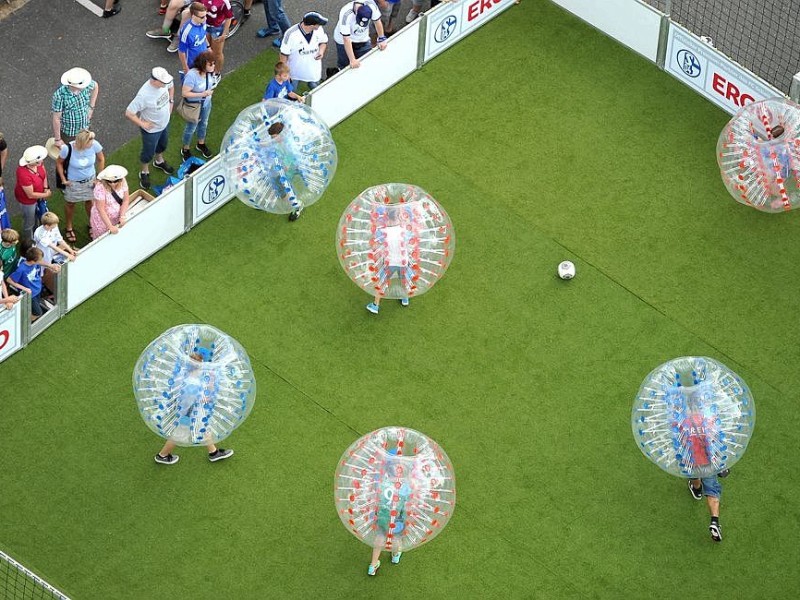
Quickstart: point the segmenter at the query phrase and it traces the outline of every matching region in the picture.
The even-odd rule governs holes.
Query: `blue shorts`
[[[219,26],[207,26],[207,32],[211,39],[218,39],[222,36],[224,29],[224,24]]]
[[[721,483],[716,475],[709,477],[701,478],[703,495],[719,499],[721,497],[722,489]]]

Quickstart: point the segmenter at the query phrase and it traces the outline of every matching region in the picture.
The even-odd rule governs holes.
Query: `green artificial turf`
[[[694,592],[736,598],[793,598],[799,595],[797,464],[798,300],[792,285],[800,274],[799,215],[765,215],[733,202],[720,181],[713,150],[727,116],[646,61],[549,3],[525,0],[334,129],[341,162],[324,198],[293,224],[233,202],[87,302],[0,366],[0,433],[4,448],[0,481],[0,546],[77,599],[140,598],[452,598],[682,598]],[[660,363],[680,355],[709,355],[727,364],[747,380],[757,401],[758,419],[752,444],[725,484],[721,520],[726,541],[715,546],[708,536],[706,507],[690,498],[683,482],[651,465],[636,449],[629,423],[632,402],[643,376]],[[131,370],[142,349],[165,329],[182,322],[209,322],[240,340],[254,362],[259,392],[254,412],[229,441],[237,456],[211,465],[200,450],[184,449],[176,467],[162,468],[151,460],[160,443],[140,421],[131,391]],[[368,550],[340,525],[333,506],[333,474],[338,457],[359,434],[397,423],[423,431],[443,445],[457,469],[458,507],[441,536],[367,579]],[[377,317],[364,311],[368,297],[348,280],[337,261],[333,238],[339,215],[352,198],[368,186],[389,181],[415,182],[441,201],[454,222],[458,246],[449,272],[435,288],[406,307],[386,301]],[[267,54],[226,79],[216,96],[210,141],[217,144],[237,109],[258,98],[272,57]],[[579,275],[568,283],[555,278],[556,264],[574,259]],[[136,170],[136,141],[114,159]]]

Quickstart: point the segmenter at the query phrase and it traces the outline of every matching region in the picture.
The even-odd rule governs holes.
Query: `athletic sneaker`
[[[197,150],[201,152],[202,156],[207,159],[210,159],[213,155],[212,151],[210,150],[206,144],[197,143],[196,148]]]
[[[249,10],[245,9],[243,12],[242,23],[243,25],[251,16],[251,10]]]
[[[303,211],[302,207],[298,209],[291,212],[288,217],[289,221],[296,221],[299,217]]]
[[[156,462],[160,464],[171,465],[176,464],[179,460],[179,456],[170,454],[166,455],[168,456],[163,456],[157,453],[154,458]]]
[[[371,563],[368,568],[368,576],[372,576],[376,575],[377,572],[380,567],[381,563],[380,560],[373,564]]]
[[[141,189],[149,189],[151,185],[149,173],[139,172],[139,181]]]
[[[709,530],[711,534],[712,540],[716,542],[721,542],[722,540],[721,527],[718,522],[712,522],[709,526]]]
[[[274,39],[272,43],[273,47],[278,48],[278,49],[281,47],[283,38],[280,35]]]
[[[179,47],[180,40],[178,35],[174,35],[168,47],[167,46],[167,51],[171,53],[174,53],[178,51]]]
[[[265,27],[258,30],[256,36],[260,38],[265,38],[274,35],[280,34],[280,29],[278,28],[270,29]]]
[[[183,161],[187,160],[192,157],[192,155],[190,150],[185,148],[181,148],[180,152]]]
[[[168,164],[165,160],[159,163],[154,160],[152,164],[154,167],[159,169],[170,175],[174,174],[175,170],[172,166]]]
[[[407,307],[409,304],[409,298],[402,298],[400,301],[402,306]]]
[[[412,8],[408,13],[405,19],[406,23],[412,23],[413,21],[419,17],[420,12]]]
[[[379,310],[379,305],[378,305],[373,302],[372,302],[367,305],[366,304],[366,309],[370,312],[374,314],[378,314]]]
[[[146,36],[152,39],[169,39],[173,36],[170,31],[164,31],[161,27],[156,29],[152,30],[146,32]]]
[[[395,552],[397,553],[392,553],[391,558],[392,565],[393,564],[398,564],[400,561],[402,554],[402,552]]]
[[[233,455],[234,451],[231,449],[227,449],[219,448],[213,453],[209,453],[209,459],[211,462],[215,462],[226,459]]]
[[[725,478],[729,476],[730,474],[730,469],[728,469],[726,468],[718,473],[718,477],[723,478]]]
[[[689,490],[692,496],[695,500],[702,500],[703,496],[702,491],[702,485],[698,488],[693,487],[691,480],[688,480],[688,486]]]

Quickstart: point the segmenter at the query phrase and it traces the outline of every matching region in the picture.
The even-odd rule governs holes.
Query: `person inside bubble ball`
[[[774,148],[780,168],[780,174],[784,181],[788,178],[789,174],[790,160],[791,158],[787,147],[785,145]],[[756,130],[753,135],[757,142],[763,143],[768,141],[780,139],[786,131],[782,125],[777,125],[770,130],[769,137]],[[764,162],[768,165],[772,165],[771,147],[766,145],[761,147],[761,156]]]
[[[276,172],[272,180],[273,186],[277,193],[281,196],[290,204],[292,211],[289,215],[289,221],[294,221],[298,219],[304,208],[302,201],[298,198],[292,183],[295,177],[298,176],[303,179],[302,173],[290,150],[285,148],[284,131],[285,127],[282,122],[277,121],[268,127],[268,133],[273,141],[267,151],[267,159]]]
[[[389,208],[386,212],[386,226],[377,228],[375,239],[379,244],[382,251],[383,268],[378,271],[383,270],[387,283],[393,277],[399,278],[404,289],[408,289],[409,252],[406,236],[406,230],[401,223],[401,209],[395,208]],[[373,301],[366,306],[367,311],[377,315],[380,309],[381,294],[376,294]],[[402,306],[407,307],[409,303],[409,298],[405,297],[400,300]]]
[[[391,539],[388,545],[391,550],[391,564],[399,564],[402,552],[398,550],[398,536],[402,534],[406,526],[406,505],[411,495],[411,489],[406,480],[409,475],[402,463],[391,458],[397,454],[397,449],[389,450],[390,458],[386,461],[385,476],[380,482],[376,523],[379,531],[375,538],[372,554],[371,561],[368,567],[368,576],[375,576],[381,565],[380,555],[383,550],[387,549],[387,539]]]
[[[211,361],[211,352],[204,348],[198,348],[189,355],[190,360],[186,371],[185,384],[182,389],[181,395],[176,402],[180,411],[180,422],[188,419],[197,406],[198,402],[197,398],[201,397],[204,390],[215,385],[214,373],[210,374],[210,380],[204,380],[202,364]],[[178,443],[168,440],[154,458],[156,463],[168,465],[172,465],[178,462],[180,457],[172,453]],[[226,459],[235,454],[232,449],[219,448],[213,443],[206,444],[209,461],[214,462]],[[183,428],[182,423],[177,429]],[[185,404],[181,401],[185,398]]]

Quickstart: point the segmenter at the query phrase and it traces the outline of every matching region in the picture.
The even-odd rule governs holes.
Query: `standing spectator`
[[[167,149],[169,130],[169,120],[174,104],[174,94],[173,77],[162,67],[156,67],[152,69],[150,79],[142,86],[136,96],[126,109],[125,116],[140,128],[142,139],[142,151],[140,155],[141,170],[139,176],[140,186],[145,189],[150,189],[149,162],[153,158],[153,166],[169,174],[174,174],[174,168],[165,161],[163,153]]]
[[[104,18],[109,18],[114,16],[120,13],[122,9],[119,5],[119,0],[106,0],[104,10],[102,16]]]
[[[164,39],[171,40],[167,50],[173,53],[178,51],[179,41],[178,36],[173,34],[173,22],[180,17],[181,12],[192,3],[192,0],[164,0],[164,12],[159,11],[159,14],[165,14],[161,29],[157,28],[147,31],[146,36],[152,39]],[[184,25],[185,20],[181,20],[180,27]]]
[[[412,0],[412,6],[409,12],[406,17],[406,23],[410,23],[414,21],[422,12],[423,4],[424,0]],[[431,8],[432,8],[439,4],[441,0],[431,0]]]
[[[56,144],[59,148],[66,142],[74,140],[79,131],[89,128],[90,123],[96,104],[99,92],[99,85],[92,79],[90,74],[87,70],[75,67],[62,74],[61,85],[54,93],[52,99],[52,124],[54,137]]]
[[[386,39],[381,21],[381,12],[373,0],[365,0],[361,2],[349,2],[341,9],[339,19],[334,32],[334,39],[337,45],[337,65],[340,70],[348,66],[355,68],[361,67],[359,59],[371,50],[371,45],[369,37],[369,23],[373,21],[378,35],[378,47],[383,51],[386,47]]]
[[[329,21],[318,12],[310,12],[305,14],[302,21],[288,29],[282,39],[280,60],[288,64],[292,80],[306,82],[309,89],[313,89],[320,84],[322,76],[322,60],[327,49],[328,37],[322,28]]]
[[[107,232],[117,234],[126,221],[126,215],[129,205],[129,191],[125,177],[129,174],[125,168],[117,165],[110,165],[97,175],[98,181],[94,189],[94,199],[90,221],[92,239],[96,239]]]
[[[206,17],[208,12],[205,6],[200,2],[193,2],[190,6],[190,17],[188,22],[183,26],[178,35],[179,43],[179,48],[178,53],[183,73],[188,74],[198,55],[208,50]]]
[[[103,148],[95,138],[95,133],[88,130],[83,130],[76,135],[76,140],[62,147],[56,163],[56,169],[65,187],[63,191],[65,202],[64,206],[66,219],[64,237],[68,243],[76,243],[73,220],[76,203],[83,203],[88,218],[91,213],[91,204],[96,173],[103,170],[105,163]],[[67,162],[66,173],[64,167]]]
[[[206,7],[208,12],[207,17],[207,26],[211,49],[214,53],[216,66],[215,73],[218,79],[224,67],[224,46],[230,27],[233,15],[229,0],[201,0]]]
[[[384,29],[385,34],[387,37],[393,35],[396,31],[395,23],[399,13],[401,0],[383,0],[383,3],[379,6],[381,14],[381,19]]]
[[[274,47],[280,48],[282,39],[286,31],[291,27],[291,23],[286,14],[283,8],[283,0],[263,0],[264,9],[267,22],[267,27],[259,30],[256,35],[260,38],[264,38],[273,35],[279,35],[272,43]]]
[[[0,189],[4,188],[3,187],[3,170],[7,161],[8,155],[9,153],[7,144],[2,133],[0,131]]]
[[[283,99],[287,98],[295,101],[304,102],[305,98],[295,93],[293,84],[290,79],[289,67],[286,63],[278,61],[275,66],[274,71],[275,75],[266,88],[262,101],[274,98]]]
[[[217,79],[213,77],[214,65],[214,54],[210,51],[204,51],[195,58],[192,69],[187,72],[182,88],[183,101],[192,104],[200,104],[199,120],[196,124],[188,120],[183,132],[181,156],[184,161],[192,156],[189,146],[193,135],[197,132],[197,143],[196,147],[206,159],[211,158],[213,154],[205,142],[208,123],[212,107],[212,97]]]
[[[48,154],[44,147],[36,145],[26,149],[16,171],[15,198],[21,207],[23,215],[23,238],[31,241],[36,223],[36,210],[37,200],[46,199],[52,195],[43,163]]]

